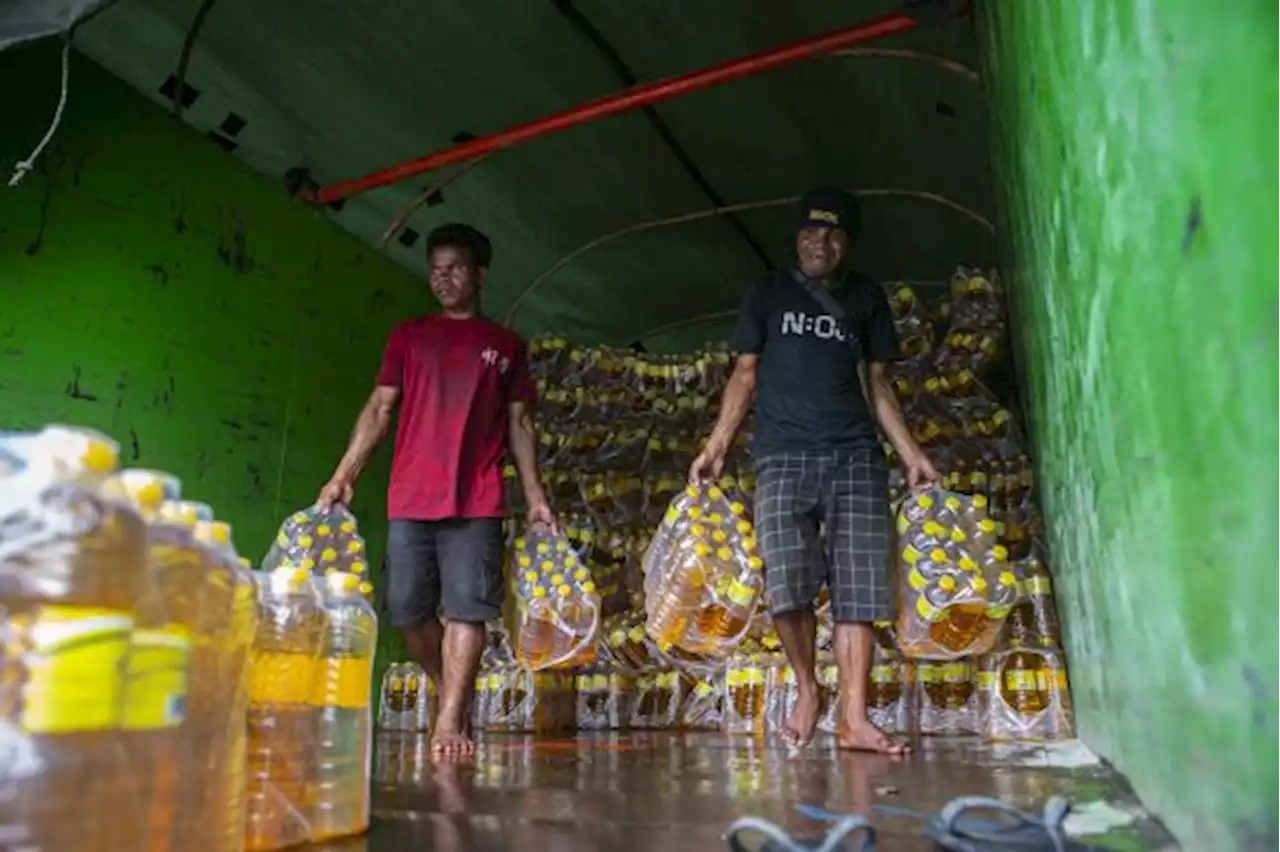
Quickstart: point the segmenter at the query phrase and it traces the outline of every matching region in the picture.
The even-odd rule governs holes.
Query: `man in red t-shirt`
[[[350,502],[357,477],[388,430],[397,402],[400,408],[388,494],[389,531],[385,577],[387,605],[394,625],[402,631],[408,648],[439,690],[440,705],[431,747],[434,753],[465,754],[474,749],[469,734],[471,697],[485,639],[485,622],[499,617],[504,589],[502,522],[506,512],[502,465],[505,448],[510,449],[529,508],[528,522],[554,526],[555,520],[539,478],[532,408],[536,394],[528,373],[525,346],[513,332],[478,315],[478,294],[491,264],[492,250],[488,237],[469,225],[451,224],[435,229],[427,240],[431,290],[441,305],[441,312],[401,323],[389,336],[374,390],[359,416],[347,451],[318,497],[321,507]]]

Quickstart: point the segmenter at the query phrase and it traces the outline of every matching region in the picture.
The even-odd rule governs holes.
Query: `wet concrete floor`
[[[871,754],[841,753],[820,741],[799,758],[789,758],[781,746],[745,738],[674,732],[632,732],[550,740],[520,735],[489,735],[469,763],[431,761],[425,735],[381,734],[374,757],[373,822],[368,836],[324,845],[325,852],[474,852],[479,849],[518,852],[689,852],[727,849],[723,831],[741,815],[758,815],[783,827],[793,838],[817,844],[826,827],[797,813],[796,803],[816,805],[832,812],[869,815],[879,831],[877,850],[920,852],[935,849],[902,817],[884,817],[871,809],[876,803],[932,813],[958,795],[986,795],[1037,813],[1050,795],[1067,795],[1077,806],[1068,829],[1082,841],[1115,850],[1164,850],[1177,848],[1156,820],[1144,811],[1122,778],[1078,743],[991,745],[968,739],[927,738],[917,742],[915,755],[900,761]]]

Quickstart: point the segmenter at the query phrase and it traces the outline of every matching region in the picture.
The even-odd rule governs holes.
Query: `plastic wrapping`
[[[744,499],[733,499],[717,486],[689,485],[671,504],[661,526],[655,533],[644,558],[646,631],[661,649],[670,646],[696,654],[721,657],[743,640],[756,609],[763,586],[763,564],[756,552],[756,539]]]
[[[993,740],[1042,740],[1067,739],[1075,736],[1065,663],[1060,652],[1042,648],[1015,648],[986,655],[977,660],[978,727],[984,737]]]
[[[1036,554],[1014,563],[1013,569],[1020,581],[1020,597],[1008,617],[1003,637],[1009,644],[1027,647],[1053,649],[1061,649],[1061,635],[1051,577],[1041,558]]]
[[[637,729],[673,729],[679,724],[681,703],[688,686],[677,671],[668,669],[648,672],[635,676],[632,682],[631,717],[629,728]]]
[[[309,775],[314,792],[311,840],[315,842],[364,832],[368,828],[370,815],[369,787],[372,738],[371,693],[372,666],[377,646],[377,615],[359,591],[359,576],[346,572],[334,572],[322,579],[322,598],[326,621],[312,703],[319,708],[316,748],[310,755]]]
[[[725,685],[722,679],[713,675],[692,678],[680,711],[680,727],[690,730],[720,730],[722,726],[725,695]]]
[[[385,671],[380,686],[379,696],[378,727],[386,731],[397,731],[412,730],[405,717],[406,695],[407,664],[397,662],[389,665]]]
[[[503,666],[493,670],[487,674],[484,729],[489,731],[522,732],[544,735],[562,734],[574,729],[577,703],[575,675],[556,671],[529,671],[516,667]]]
[[[271,571],[285,563],[319,575],[340,571],[355,574],[363,579],[368,575],[368,558],[364,539],[359,535],[356,518],[343,506],[335,506],[326,512],[321,512],[317,507],[296,511],[283,521],[270,550],[262,563],[262,570]]]
[[[728,661],[724,676],[724,703],[722,721],[722,729],[725,733],[761,735],[766,731],[766,696],[771,664],[757,655],[747,656],[735,656]]]
[[[915,681],[911,700],[916,708],[919,733],[931,735],[971,735],[979,732],[979,701],[976,688],[975,667],[971,659],[946,662],[919,660],[914,663]]]
[[[311,836],[315,801],[311,758],[318,746],[319,707],[315,703],[315,682],[326,630],[326,614],[308,571],[300,566],[285,564],[271,572],[260,574],[260,621],[252,657],[253,668],[247,724],[248,732],[248,784],[245,852],[265,852],[307,842]]]
[[[628,612],[609,619],[604,625],[602,631],[602,643],[608,656],[619,669],[633,673],[647,670],[657,665],[656,651],[646,633],[644,613]]]
[[[517,599],[514,650],[518,663],[528,671],[579,666],[593,661],[595,653],[595,643],[600,621],[600,599],[586,562],[565,536],[531,529],[513,542],[513,566],[517,587]]]
[[[912,732],[918,728],[917,692],[912,688],[916,679],[913,664],[896,652],[877,645],[874,652],[867,694],[867,710],[870,721],[884,732],[891,734],[904,734]]]
[[[952,492],[932,491],[909,496],[898,514],[900,611],[896,626],[896,640],[903,653],[912,658],[947,660],[983,653],[989,650],[1018,596],[1017,578],[1009,568],[1006,549],[996,543],[995,525],[986,514],[986,499],[980,496],[970,497]]]
[[[0,759],[0,834],[16,847],[38,849],[90,849],[127,839],[119,822],[147,820],[147,806],[134,795],[137,768],[129,764],[121,733],[127,664],[137,605],[147,585],[147,532],[140,514],[124,502],[106,497],[99,489],[103,477],[115,471],[118,461],[117,445],[98,433],[52,426],[36,434],[0,434],[0,630],[6,638],[0,658],[7,683],[23,685],[3,724],[8,755],[24,755],[23,760]]]

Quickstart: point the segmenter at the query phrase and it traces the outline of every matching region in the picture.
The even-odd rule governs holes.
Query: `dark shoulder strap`
[[[846,324],[847,312],[835,297],[831,294],[830,290],[819,282],[797,273],[795,277],[801,284],[807,293],[844,329],[846,341],[854,353],[856,359],[860,359],[861,354],[857,342],[856,336]]]

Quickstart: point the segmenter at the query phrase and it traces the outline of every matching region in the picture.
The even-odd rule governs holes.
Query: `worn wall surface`
[[[979,10],[1003,201],[1001,226],[1008,237],[1016,316],[1038,457],[1082,737],[1119,767],[1190,849],[1276,849],[1277,495],[1277,78],[1276,5],[1249,1],[1222,7],[1191,0],[1059,0],[1039,2],[986,1]]]
[[[22,429],[53,421],[92,426],[120,440],[126,464],[169,470],[182,479],[186,496],[209,503],[235,527],[237,545],[255,561],[264,554],[284,513],[311,503],[341,454],[359,406],[369,391],[387,330],[400,319],[427,308],[428,290],[418,282],[242,164],[87,60],[73,59],[71,98],[52,147],[17,189],[0,188],[0,429]],[[0,55],[0,78],[7,93],[0,156],[6,172],[40,140],[57,99],[57,45],[11,50]],[[364,476],[354,507],[375,554],[382,550],[388,453],[385,449]]]

